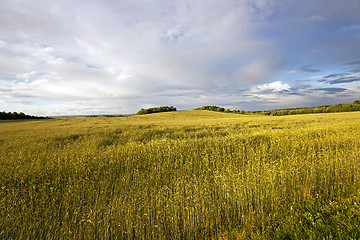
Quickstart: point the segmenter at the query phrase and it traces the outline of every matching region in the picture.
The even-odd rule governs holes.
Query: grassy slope
[[[131,239],[152,238],[156,239],[251,238],[356,238],[360,238],[360,193],[359,189],[360,167],[360,113],[342,113],[276,117],[250,116],[201,111],[161,113],[123,118],[84,118],[10,122],[0,122],[0,238],[126,238]]]

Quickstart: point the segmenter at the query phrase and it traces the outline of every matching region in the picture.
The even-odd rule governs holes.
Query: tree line
[[[224,109],[226,108],[210,105],[212,106],[205,106],[193,109],[196,110],[204,110],[220,112],[231,113],[245,114],[245,111],[243,110],[236,110]]]
[[[4,112],[0,112],[0,120],[5,120],[22,119],[44,119],[49,117],[41,117],[29,115],[27,115],[22,112],[19,113],[15,112],[8,112],[2,111]]]
[[[212,111],[229,113],[250,114],[259,114],[275,116],[293,115],[300,114],[324,113],[345,112],[360,111],[360,100],[357,100],[352,103],[339,104],[329,105],[324,105],[313,107],[292,108],[288,109],[281,109],[261,111],[254,111],[234,110],[226,109],[222,107],[214,106],[205,106],[193,109],[196,110],[205,110]]]
[[[273,110],[263,111],[260,113],[267,115],[279,116],[290,115],[303,114],[322,113],[326,113],[345,112],[360,111],[360,100],[357,100],[353,102],[355,103],[338,104],[330,105],[324,105],[313,107],[296,108],[290,109],[283,109]]]
[[[142,109],[135,114],[137,115],[139,115],[148,114],[162,112],[176,111],[178,110],[174,107],[172,106],[168,107],[170,106],[160,106],[162,107],[157,107],[145,109]]]

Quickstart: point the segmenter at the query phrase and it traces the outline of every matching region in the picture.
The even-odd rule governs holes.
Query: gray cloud
[[[331,84],[337,84],[348,83],[357,82],[360,80],[360,76],[356,75],[358,74],[353,74],[341,72],[342,73],[336,73],[327,75],[318,80],[320,82]],[[350,72],[357,73],[356,69],[353,69],[348,72]],[[354,62],[352,63],[345,64],[348,65],[353,65],[358,64]]]
[[[360,81],[360,77],[356,77],[350,76],[352,77],[344,77],[329,81],[327,82],[331,84],[336,84],[347,83],[356,82]]]
[[[359,61],[355,61],[347,63],[347,65],[360,65],[360,59]]]
[[[334,94],[341,93],[345,91],[347,91],[347,89],[343,88],[315,88],[311,90],[319,91],[323,91],[329,94]]]
[[[324,77],[325,78],[333,78],[342,77],[348,75],[348,73],[338,73],[334,74],[331,74]]]
[[[305,65],[297,69],[290,70],[288,73],[313,73],[320,72],[320,70],[316,68],[315,69],[313,65]]]
[[[67,1],[60,2],[54,1],[47,4],[26,3],[21,6],[11,1],[5,1],[0,28],[3,48],[2,52],[12,50],[10,59],[3,58],[0,72],[4,76],[23,77],[35,71],[43,73],[41,77],[22,83],[16,80],[12,90],[12,96],[46,97],[62,100],[86,99],[108,97],[117,97],[134,95],[166,89],[178,86],[186,90],[199,88],[211,90],[216,88],[221,89],[223,84],[236,87],[264,81],[268,75],[276,72],[279,67],[276,63],[276,52],[266,49],[274,49],[269,42],[253,35],[247,29],[255,30],[260,22],[255,18],[262,15],[262,11],[255,13],[248,12],[254,5],[260,10],[269,6],[255,0],[251,5],[245,1],[236,4],[232,1],[220,4],[216,0],[209,3],[198,2],[185,4],[181,0],[171,3],[164,1],[156,5],[146,3],[141,7],[131,1],[113,2],[112,8],[97,1],[88,1],[85,6],[82,2],[71,3],[72,9],[67,9]],[[228,57],[230,55],[236,56],[242,64],[226,71],[215,68],[219,59]],[[16,62],[15,55],[23,56]],[[22,88],[27,88],[25,93]]]
[[[351,67],[350,72],[355,73],[360,73],[360,61],[352,61],[354,62],[350,62],[346,64],[352,66],[352,69]]]
[[[320,72],[320,70],[315,68],[311,65],[304,65],[306,66],[302,66],[299,70],[299,71],[304,72],[313,73]]]

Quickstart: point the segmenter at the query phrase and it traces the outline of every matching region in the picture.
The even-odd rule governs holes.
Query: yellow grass
[[[117,118],[108,117],[15,121],[0,121],[0,239],[72,239],[76,238],[127,239],[197,239],[302,238],[360,238],[359,200],[360,154],[360,113],[334,113],[275,117],[254,115],[242,115],[202,111],[185,111]]]

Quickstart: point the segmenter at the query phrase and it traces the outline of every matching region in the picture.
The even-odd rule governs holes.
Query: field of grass
[[[330,239],[359,239],[360,234],[360,113],[336,113],[273,117],[253,115],[241,115],[201,111],[185,111],[116,118],[101,117],[0,122],[0,239]]]

